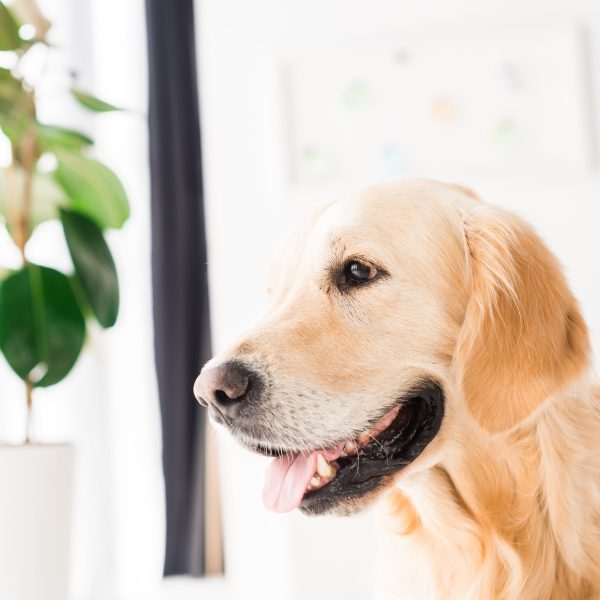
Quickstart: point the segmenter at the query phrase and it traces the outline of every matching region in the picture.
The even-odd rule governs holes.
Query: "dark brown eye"
[[[344,267],[344,278],[347,285],[354,286],[362,285],[376,278],[378,274],[378,270],[371,265],[357,260],[347,261]]]

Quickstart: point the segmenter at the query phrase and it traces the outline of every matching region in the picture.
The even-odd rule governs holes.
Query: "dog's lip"
[[[392,407],[388,409],[379,417],[371,421],[365,428],[358,432],[337,441],[326,446],[314,447],[311,451],[306,448],[278,446],[271,446],[265,443],[257,442],[242,437],[238,437],[238,441],[246,450],[265,457],[277,458],[286,455],[290,455],[314,452],[327,452],[334,448],[344,447],[349,441],[356,441],[359,448],[364,448],[372,444],[377,444],[378,442],[374,434],[380,435],[391,426],[401,409],[401,404],[396,402]],[[384,427],[379,428],[380,424],[387,418],[391,423],[386,423]],[[367,437],[369,441],[361,443],[357,440]],[[342,457],[346,457],[346,453],[342,451]]]

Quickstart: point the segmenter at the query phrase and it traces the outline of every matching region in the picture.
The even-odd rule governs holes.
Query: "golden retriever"
[[[267,471],[263,500],[269,509],[282,512],[297,508],[307,514],[352,513],[377,499],[383,526],[379,598],[574,600],[600,598],[600,399],[590,364],[590,347],[585,323],[557,261],[534,231],[522,219],[478,200],[467,188],[430,181],[413,180],[371,188],[322,209],[288,241],[270,283],[271,307],[254,329],[204,367],[194,387],[198,400],[209,407],[211,417],[251,450],[274,457]]]

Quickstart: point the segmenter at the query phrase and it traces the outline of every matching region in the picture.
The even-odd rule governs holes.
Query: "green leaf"
[[[0,347],[12,369],[24,380],[35,379],[35,369],[44,375],[37,381],[31,381],[35,386],[46,387],[59,382],[66,376],[74,365],[81,351],[85,336],[85,322],[69,281],[64,274],[49,268],[31,264],[6,278],[0,286]]]
[[[16,78],[12,73],[11,69],[0,67],[0,86],[6,86],[6,89],[15,88],[22,88],[21,81]],[[0,97],[4,96],[0,90]],[[12,96],[12,91],[9,95]]]
[[[70,90],[72,94],[79,104],[89,110],[100,113],[102,112],[121,111],[123,109],[102,100],[94,96],[75,88],[73,86]]]
[[[19,35],[19,25],[12,14],[4,4],[0,1],[0,51],[7,51],[14,50],[22,46],[24,42]]]
[[[66,240],[72,260],[84,294],[91,307],[94,314],[100,325],[106,328],[114,325],[118,316],[119,304],[119,291],[116,267],[108,246],[99,227],[87,217],[72,211],[62,209],[60,213]]]
[[[29,127],[32,121],[32,117],[22,110],[20,106],[13,106],[5,109],[0,106],[0,126],[5,135],[10,139],[13,144],[18,144],[20,140]]]
[[[56,182],[52,176],[46,173],[36,172],[33,177],[32,190],[31,225],[32,229],[44,221],[58,218],[58,207],[69,205],[69,199],[63,190]],[[8,217],[8,205],[12,200],[9,195],[13,193],[20,193],[23,187],[23,173],[21,169],[13,170],[0,170],[0,215],[4,215],[9,226],[10,224]]]
[[[93,140],[86,135],[77,131],[54,125],[45,124],[37,122],[36,125],[36,131],[39,144],[44,151],[52,151],[58,149],[75,150],[79,150],[87,146],[93,145]]]
[[[72,209],[89,217],[93,220],[102,228],[121,228],[129,216],[129,205],[126,194],[122,184],[112,170],[102,163],[73,152],[61,151],[55,153],[58,160],[58,166],[54,174],[55,179],[64,190],[70,199],[70,205]]]
[[[33,121],[34,107],[32,98],[24,89],[20,80],[14,77],[10,71],[6,69],[0,69],[0,127],[13,143],[17,144],[24,133]]]

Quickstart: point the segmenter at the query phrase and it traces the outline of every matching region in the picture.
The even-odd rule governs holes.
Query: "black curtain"
[[[194,400],[191,387],[200,367],[210,356],[205,232],[194,30],[193,0],[146,0],[146,11],[149,66],[149,136],[151,172],[152,254],[155,354],[162,418],[164,474],[166,489],[167,533],[164,575],[182,574],[201,575],[204,571],[204,489],[205,413]]]

